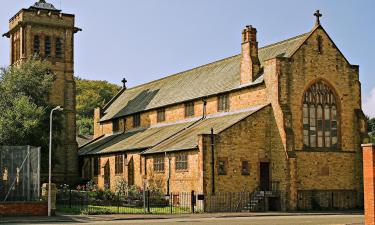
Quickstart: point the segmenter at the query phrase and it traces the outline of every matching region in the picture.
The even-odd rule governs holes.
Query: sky
[[[120,85],[124,76],[128,81],[127,87],[134,86],[240,53],[241,41],[241,31],[245,25],[250,24],[257,28],[259,47],[279,41],[310,31],[315,23],[314,11],[319,8],[323,16],[320,22],[351,64],[360,65],[360,80],[362,84],[362,101],[365,114],[375,117],[375,57],[375,25],[375,0],[369,0],[282,0],[143,0],[46,0],[67,13],[76,14],[76,26],[84,30],[76,34],[75,43],[75,75],[85,79],[104,80]],[[0,0],[0,33],[6,33],[9,19],[22,8],[30,7],[36,0]],[[10,40],[0,37],[0,67],[9,65]]]

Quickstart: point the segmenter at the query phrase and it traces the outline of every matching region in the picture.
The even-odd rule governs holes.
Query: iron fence
[[[28,146],[0,146],[0,201],[37,201],[40,197],[40,148]]]
[[[107,191],[100,191],[92,192],[88,191],[66,190],[58,190],[57,195],[57,211],[68,213],[89,214],[171,214],[194,213],[203,212],[203,204],[195,200],[197,196],[194,192],[188,193],[172,193],[165,195],[155,192],[147,191],[129,195],[114,194]]]
[[[96,192],[71,190],[59,190],[57,194],[57,210],[65,213],[88,214],[172,214],[195,213],[200,213],[207,212],[211,213],[220,212],[228,212],[257,211],[265,208],[266,204],[265,196],[268,196],[264,191],[262,197],[255,198],[255,192],[223,192],[212,194],[205,194],[193,192],[171,193],[164,195],[160,193],[148,191],[138,193],[130,195],[124,195],[114,194],[107,191],[94,191]],[[254,206],[255,199],[257,201]]]

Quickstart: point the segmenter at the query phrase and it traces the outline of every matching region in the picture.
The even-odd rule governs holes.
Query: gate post
[[[374,171],[375,163],[375,144],[364,144],[362,145],[363,151],[363,171],[364,189],[365,211],[365,224],[368,225],[374,225],[375,223],[375,201],[374,197],[375,191],[375,169]]]
[[[194,213],[195,213],[195,196],[194,189],[191,193],[191,212]]]

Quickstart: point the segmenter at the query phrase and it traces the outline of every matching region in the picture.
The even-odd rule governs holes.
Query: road
[[[83,221],[80,223],[49,223],[52,224],[68,224],[72,225],[93,224],[97,225],[128,224],[140,225],[144,224],[169,225],[231,225],[328,225],[345,224],[360,225],[364,224],[364,220],[362,215],[305,215],[301,216],[272,216],[250,217],[231,217],[219,218],[215,217],[207,218],[190,218],[188,217],[184,218],[162,219],[134,220],[121,220],[121,219],[110,221]]]

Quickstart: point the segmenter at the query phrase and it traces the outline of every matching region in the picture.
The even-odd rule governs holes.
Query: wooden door
[[[260,189],[264,191],[270,190],[269,189],[270,183],[269,163],[267,162],[261,162],[260,165]]]

